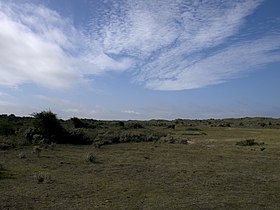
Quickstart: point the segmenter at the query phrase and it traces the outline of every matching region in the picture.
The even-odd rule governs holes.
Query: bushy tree
[[[27,129],[25,133],[25,137],[28,143],[35,144],[47,143],[48,144],[52,143],[65,144],[92,144],[92,140],[83,132],[82,128],[78,129],[66,130],[61,124],[60,120],[58,120],[55,114],[50,111],[44,111],[32,114],[33,118],[33,127]]]
[[[33,123],[34,128],[35,128],[37,133],[41,135],[45,140],[46,142],[44,143],[58,142],[56,143],[62,142],[66,132],[65,130],[60,123],[55,114],[50,111],[41,111],[43,112],[35,113],[33,114],[34,118]]]

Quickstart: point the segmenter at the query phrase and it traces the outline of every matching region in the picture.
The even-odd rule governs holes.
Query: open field
[[[280,129],[245,128],[200,126],[196,129],[187,129],[183,126],[177,126],[169,132],[178,138],[188,138],[188,144],[152,142],[127,143],[104,145],[99,149],[91,145],[55,145],[53,149],[46,149],[42,151],[39,157],[31,153],[33,146],[21,146],[7,150],[0,150],[0,161],[2,166],[0,178],[0,209],[280,209],[280,139]],[[263,144],[251,146],[237,146],[236,142],[246,139],[252,139]],[[92,153],[96,159],[93,163],[86,160],[86,156]],[[40,183],[38,178],[41,174],[44,180]]]

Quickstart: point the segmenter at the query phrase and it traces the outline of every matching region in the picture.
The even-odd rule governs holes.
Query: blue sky
[[[0,113],[23,115],[50,109],[61,118],[77,117],[103,119],[132,119],[221,118],[255,116],[280,117],[280,1],[274,0],[114,0],[0,0]]]

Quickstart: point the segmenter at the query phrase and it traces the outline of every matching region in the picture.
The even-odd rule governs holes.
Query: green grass
[[[34,146],[28,146],[2,151],[0,149],[0,160],[2,167],[0,174],[0,209],[280,209],[280,184],[280,149],[280,129],[262,129],[211,127],[198,127],[202,131],[193,129],[192,132],[202,132],[208,135],[189,135],[184,126],[177,126],[175,130],[171,129],[171,134],[179,138],[187,136],[190,140],[190,144],[172,144],[148,142],[107,145],[98,150],[94,146],[64,145],[56,145],[54,150],[42,150],[40,157],[31,153]],[[254,139],[258,142],[264,142],[264,145],[245,147],[235,145],[239,140]],[[49,177],[47,182],[37,183],[36,174],[45,174]],[[93,154],[95,158],[94,164],[86,160],[87,154]],[[20,153],[25,154],[25,158],[18,158]],[[261,152],[261,147],[267,148]]]

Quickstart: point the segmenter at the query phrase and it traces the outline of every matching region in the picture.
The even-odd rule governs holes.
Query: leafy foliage
[[[0,125],[0,135],[7,136],[16,134],[15,133],[15,129],[12,124],[10,124],[6,122],[2,122]]]
[[[95,127],[95,126],[90,124],[86,122],[84,122],[80,119],[76,117],[72,117],[74,118],[71,118],[71,120],[73,123],[75,128],[90,128],[94,129]]]
[[[92,140],[83,132],[84,131],[80,129],[77,129],[70,131],[68,134],[67,138],[65,138],[63,143],[74,144],[80,144],[87,145],[92,144]]]
[[[261,145],[253,139],[246,139],[248,140],[243,140],[236,143],[236,145],[241,146],[250,146]]]
[[[55,114],[50,111],[41,111],[43,112],[33,114],[34,118],[33,123],[35,130],[36,128],[36,133],[42,135],[46,142],[43,143],[48,143],[55,142],[60,143],[65,136],[66,132],[66,131],[62,126],[57,118]]]
[[[90,144],[92,143],[89,137],[87,137],[85,133],[82,130],[76,129],[69,131],[65,129],[57,118],[55,114],[50,111],[44,111],[42,112],[33,114],[34,118],[33,123],[34,128],[29,128],[26,133],[26,138],[33,143],[37,144],[38,143],[45,143],[49,144],[53,142],[61,144]],[[80,125],[84,125],[85,124],[81,124],[81,121],[77,118],[76,117],[74,121],[80,123]]]

